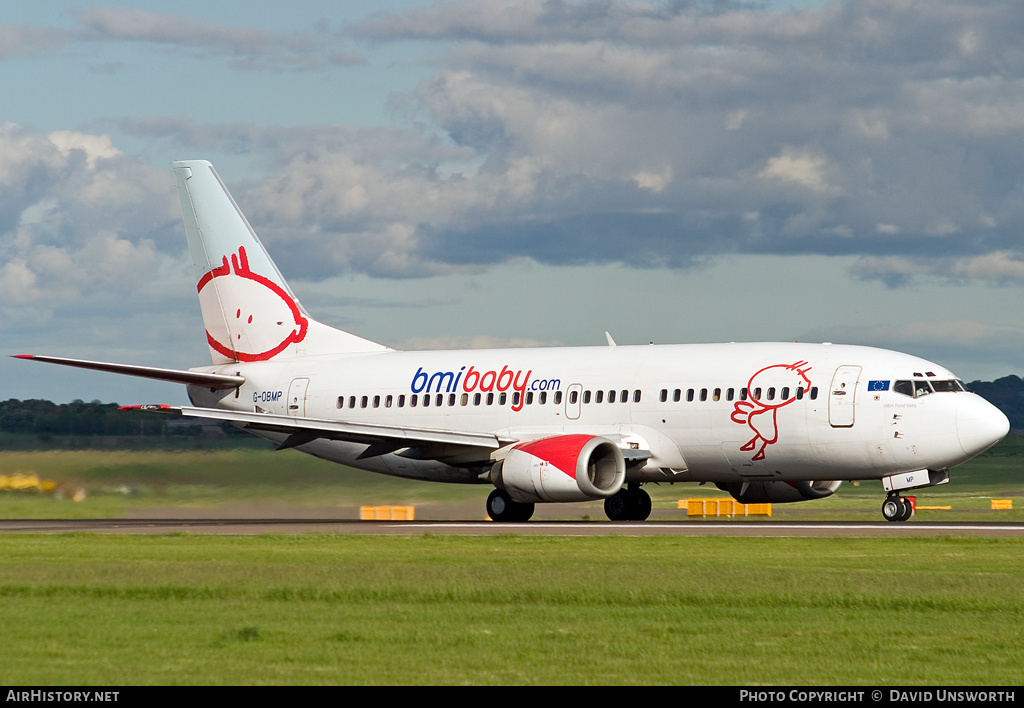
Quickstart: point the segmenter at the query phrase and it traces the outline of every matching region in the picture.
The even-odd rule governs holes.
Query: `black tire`
[[[525,522],[531,518],[535,509],[535,505],[531,503],[522,503],[514,501],[504,490],[494,489],[488,497],[486,504],[487,513],[492,520],[498,522]]]
[[[625,489],[620,489],[617,493],[605,499],[604,504],[605,513],[609,520],[614,521],[621,521],[630,520],[632,511],[631,494]]]
[[[639,521],[644,521],[648,519],[652,510],[652,502],[648,493],[642,489],[637,489],[634,494],[635,500],[633,519]]]
[[[909,520],[913,514],[913,505],[909,499],[900,497],[899,501],[903,507],[903,510],[897,519],[897,521],[902,522]]]
[[[886,498],[882,506],[882,513],[887,522],[897,522],[904,521],[906,518],[901,518],[906,510],[904,502],[899,496],[893,495]]]

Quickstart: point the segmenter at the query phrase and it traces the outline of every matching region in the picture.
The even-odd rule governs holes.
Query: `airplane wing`
[[[176,383],[197,385],[212,389],[232,389],[241,386],[245,380],[243,376],[208,373],[153,367],[101,362],[37,355],[15,355],[14,358],[51,363],[80,368],[127,375]]]
[[[508,438],[488,433],[470,433],[450,430],[360,423],[262,413],[182,406],[155,405],[124,406],[120,410],[140,410],[178,414],[189,417],[228,421],[246,430],[279,433],[289,436],[276,448],[280,450],[305,444],[318,439],[325,439],[368,444],[367,449],[358,457],[363,459],[410,448],[408,455],[423,459],[442,459],[461,458],[488,461],[490,451],[517,442],[516,438]]]

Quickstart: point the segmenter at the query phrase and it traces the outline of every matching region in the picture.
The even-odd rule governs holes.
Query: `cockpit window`
[[[893,390],[896,392],[906,396],[913,397],[914,393],[913,382],[906,380],[900,380],[895,382]]]
[[[956,379],[950,380],[931,380],[917,379],[912,381],[908,380],[900,380],[895,382],[893,389],[896,392],[911,397],[918,398],[936,392],[955,392],[966,391],[963,383]]]

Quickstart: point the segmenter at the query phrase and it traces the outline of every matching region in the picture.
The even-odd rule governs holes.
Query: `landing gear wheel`
[[[903,522],[908,520],[914,511],[910,501],[901,497],[897,494],[890,494],[883,503],[882,508],[882,512],[885,519],[890,522]]]
[[[914,512],[913,505],[909,499],[901,497],[900,500],[904,508],[902,512],[896,520],[901,522],[906,521],[910,519]]]
[[[604,506],[605,513],[609,520],[616,521],[621,521],[630,520],[630,494],[626,489],[622,489],[612,496],[605,499]]]
[[[514,501],[505,491],[496,488],[489,496],[486,503],[487,512],[492,521],[503,522],[524,522],[530,520],[536,507],[533,503],[523,503]]]
[[[649,517],[652,509],[652,504],[649,494],[638,487],[622,489],[614,495],[605,499],[604,505],[606,516],[613,521],[625,521],[629,520],[642,521]]]
[[[652,502],[648,493],[642,489],[638,488],[635,492],[635,500],[636,502],[634,520],[640,521],[644,521],[650,516],[652,509]]]

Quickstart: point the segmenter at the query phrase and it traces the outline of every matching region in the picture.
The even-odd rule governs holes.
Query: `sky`
[[[1024,373],[1024,243],[1024,17],[1017,0],[854,0],[811,2],[500,0],[265,1],[81,2],[5,2],[0,31],[0,335],[4,354],[42,354],[182,368],[210,363],[169,163],[182,158],[211,160],[305,307],[322,321],[396,348],[603,345],[608,330],[619,344],[727,341],[827,341],[887,347],[935,360],[969,381]],[[183,387],[4,358],[0,359],[0,398],[185,403]]]

